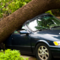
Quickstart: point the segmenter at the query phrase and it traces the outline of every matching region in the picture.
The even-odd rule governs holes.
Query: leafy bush
[[[5,15],[3,14],[7,15],[6,14],[8,15],[12,13],[23,6],[27,4],[27,3],[31,1],[32,0],[0,0],[0,18],[1,18]]]
[[[0,60],[28,60],[28,58],[25,58],[21,57],[21,55],[19,51],[18,50],[14,50],[8,49],[4,51],[2,50],[1,49],[0,56]]]
[[[49,10],[46,12],[44,13],[48,13],[52,15],[53,15],[52,11],[50,10]]]

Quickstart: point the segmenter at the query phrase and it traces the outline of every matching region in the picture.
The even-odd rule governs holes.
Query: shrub
[[[44,13],[48,13],[52,15],[53,15],[52,11],[50,10],[49,10],[46,12]]]
[[[0,18],[5,17],[14,12],[20,8],[25,5],[32,0],[0,0]]]
[[[21,55],[19,51],[18,50],[14,50],[8,49],[4,51],[2,50],[1,49],[0,56],[0,60],[28,60],[28,58],[25,58],[21,57]]]

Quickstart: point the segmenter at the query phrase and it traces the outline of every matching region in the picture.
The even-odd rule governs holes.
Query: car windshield
[[[55,27],[60,27],[60,23],[59,19],[58,19],[55,17],[51,15],[49,16],[46,15],[46,16],[39,17],[34,20],[29,22],[27,25],[32,31],[34,31],[46,29],[55,28],[53,27],[57,28]]]

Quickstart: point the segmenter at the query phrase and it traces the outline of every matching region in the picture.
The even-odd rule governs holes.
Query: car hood
[[[56,41],[56,40],[60,40],[60,30],[46,30],[44,31],[39,31],[34,33],[34,37],[36,38],[37,36],[39,39],[43,38],[44,39]]]

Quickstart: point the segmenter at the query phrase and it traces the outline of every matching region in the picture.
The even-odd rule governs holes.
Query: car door
[[[13,45],[13,49],[17,49],[21,51],[23,53],[29,53],[30,55],[31,51],[31,43],[30,39],[29,34],[23,33],[21,35],[20,31],[19,33],[15,33],[13,36],[12,45]],[[28,31],[26,29],[23,30]]]

